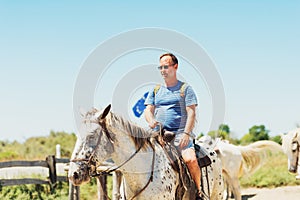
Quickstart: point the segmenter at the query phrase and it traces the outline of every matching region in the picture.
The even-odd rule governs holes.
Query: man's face
[[[174,64],[170,56],[165,56],[161,58],[160,63],[161,68],[160,70],[162,77],[166,80],[176,78],[177,64]],[[168,66],[167,68],[166,70],[166,66]]]

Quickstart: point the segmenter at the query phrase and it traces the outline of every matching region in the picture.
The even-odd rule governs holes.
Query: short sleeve
[[[186,106],[196,105],[197,106],[198,104],[196,95],[194,91],[190,85],[188,85],[185,92],[185,102]]]
[[[144,105],[147,105],[145,106],[150,105],[154,105],[154,88],[148,92],[148,95],[145,101]]]

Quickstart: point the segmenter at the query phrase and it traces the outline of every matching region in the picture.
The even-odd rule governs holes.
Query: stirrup
[[[200,192],[198,191],[196,195],[196,196],[195,200],[204,200],[204,196],[203,196],[202,192]]]
[[[205,200],[205,199],[209,200],[210,199],[202,190],[198,191],[200,190],[197,190],[197,195],[196,193],[197,197],[196,195],[196,200]]]
[[[202,196],[197,195],[195,200],[204,200],[204,198],[200,197]]]

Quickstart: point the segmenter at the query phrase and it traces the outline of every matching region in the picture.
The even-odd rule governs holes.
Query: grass
[[[267,161],[254,173],[251,175],[246,175],[239,179],[242,187],[256,187],[260,188],[265,187],[270,188],[283,186],[294,185],[300,185],[300,181],[295,179],[295,174],[292,174],[288,172],[287,165],[287,159],[286,155],[281,152],[275,154],[271,154],[267,157]]]

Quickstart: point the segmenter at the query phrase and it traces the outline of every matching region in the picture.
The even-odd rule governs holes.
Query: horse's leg
[[[223,170],[223,173],[222,173],[224,181],[223,180],[224,184],[224,191],[223,200],[228,200],[230,191],[230,185],[229,178],[227,172]]]
[[[238,177],[233,175],[230,175],[224,171],[223,170],[224,184],[226,185],[226,189],[224,191],[224,200],[228,200],[232,193],[235,199],[236,200],[241,200],[241,194],[240,190],[239,181]]]
[[[232,191],[235,198],[235,200],[241,200],[241,193],[240,189],[239,180],[237,176],[231,178],[232,187]]]
[[[113,189],[112,194],[112,200],[119,200],[121,197],[120,189],[122,180],[122,173],[118,171],[115,171],[113,174],[113,186],[112,191]]]

